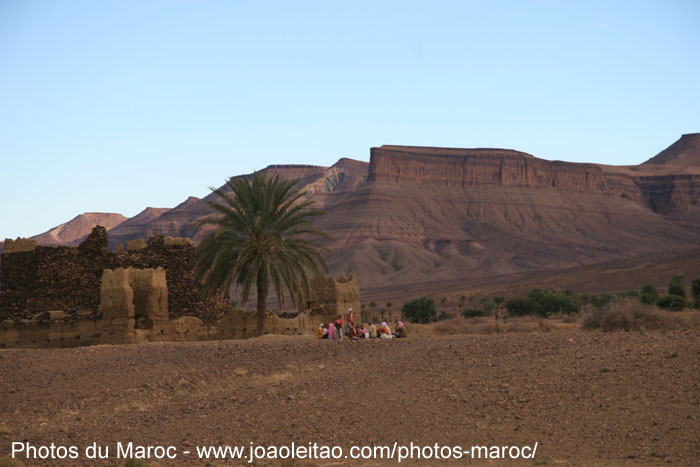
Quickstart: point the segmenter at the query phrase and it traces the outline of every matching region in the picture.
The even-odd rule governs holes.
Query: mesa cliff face
[[[384,146],[372,149],[368,180],[376,182],[409,183],[464,187],[481,187],[486,186],[565,190],[594,191],[641,202],[655,212],[667,214],[688,208],[700,207],[700,173],[681,173],[679,161],[689,165],[697,159],[700,167],[700,135],[684,135],[679,141],[645,164],[654,164],[652,171],[646,170],[642,176],[621,168],[589,164],[542,160],[522,152],[499,149],[463,149],[396,146]]]
[[[426,183],[459,186],[476,186],[487,185],[507,187],[550,187],[561,189],[605,190],[605,177],[601,169],[597,165],[546,161],[518,151],[498,149],[463,149],[396,146],[383,146],[379,148],[372,148],[368,180],[373,181],[381,181],[415,183]]]
[[[682,213],[686,211],[700,209],[700,175],[690,174],[672,174],[668,175],[664,175],[644,177],[639,177],[635,180],[641,189],[644,197],[644,202],[649,208],[655,212],[670,215]]]

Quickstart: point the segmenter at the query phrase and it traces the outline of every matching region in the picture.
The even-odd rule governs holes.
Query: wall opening
[[[148,315],[147,306],[150,290],[144,287],[132,287],[133,292],[134,318],[134,329],[153,329],[154,323],[152,319]]]

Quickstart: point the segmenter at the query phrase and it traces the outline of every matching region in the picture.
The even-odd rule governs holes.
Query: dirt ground
[[[125,459],[115,459],[116,442],[177,447],[178,459],[149,462],[153,465],[243,465],[246,461],[199,460],[194,454],[197,445],[281,445],[314,443],[343,446],[348,453],[350,446],[407,444],[469,447],[476,445],[538,446],[534,460],[451,460],[451,464],[490,465],[652,465],[656,464],[693,465],[700,463],[700,331],[664,333],[607,333],[576,331],[410,338],[403,340],[321,341],[304,337],[268,337],[256,340],[102,346],[54,350],[0,350],[0,458],[9,455],[12,442],[47,445],[77,446],[81,458],[62,462],[21,459],[24,465],[124,465]],[[283,462],[258,461],[255,465],[394,465],[396,461],[342,459]],[[93,442],[110,448],[111,460],[86,460],[82,451]],[[423,465],[439,464],[435,459],[419,462]]]

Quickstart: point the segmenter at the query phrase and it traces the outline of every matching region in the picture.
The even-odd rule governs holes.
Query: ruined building
[[[0,283],[0,320],[17,319],[31,319],[36,313],[59,309],[71,315],[92,318],[97,317],[100,300],[100,287],[104,269],[131,268],[143,269],[160,267],[165,270],[168,290],[168,307],[171,319],[186,315],[195,315],[206,321],[216,316],[200,315],[206,304],[194,279],[193,272],[194,248],[191,241],[187,242],[158,236],[151,237],[145,246],[126,252],[112,252],[107,247],[107,233],[104,227],[96,226],[88,237],[77,247],[48,247],[24,243],[20,249],[16,248],[15,242],[7,242],[2,257]]]
[[[154,236],[146,242],[139,240],[128,243],[126,252],[121,249],[112,252],[107,248],[108,238],[105,228],[98,225],[78,247],[46,247],[28,239],[8,240],[0,262],[0,347],[61,347],[102,343],[110,344],[160,340],[189,340],[243,338],[256,334],[254,313],[234,308],[220,298],[205,297],[193,275],[194,247],[191,240]],[[359,307],[359,292],[355,281],[318,278],[314,286],[320,292],[309,306],[321,311],[341,312],[348,303]],[[299,334],[311,331],[308,309],[284,319],[269,313],[265,323],[268,332],[280,334]]]

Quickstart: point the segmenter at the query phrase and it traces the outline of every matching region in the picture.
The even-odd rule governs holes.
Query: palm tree
[[[386,303],[386,305],[389,315],[389,320],[392,321],[393,321],[393,313],[391,309],[393,305],[393,303],[389,301],[389,302]]]
[[[321,210],[309,209],[313,201],[301,199],[306,195],[293,187],[297,181],[285,181],[278,178],[269,179],[262,173],[257,172],[251,177],[230,178],[226,183],[234,196],[227,195],[219,189],[211,189],[219,198],[218,202],[207,202],[218,213],[203,220],[201,224],[213,224],[219,227],[197,246],[195,272],[197,278],[202,278],[205,292],[211,294],[222,292],[227,301],[232,283],[241,288],[240,299],[243,304],[247,303],[254,286],[257,292],[257,330],[259,335],[263,333],[266,311],[266,302],[270,287],[274,287],[280,306],[284,305],[284,289],[288,290],[294,305],[299,306],[303,299],[311,294],[309,274],[320,275],[327,267],[314,240],[331,238],[313,225],[311,218],[323,214]]]
[[[444,305],[444,308],[443,317],[447,318],[447,297],[442,297],[440,303]]]
[[[459,305],[458,305],[460,309],[460,316],[463,316],[464,308],[466,304],[466,297],[463,295],[462,294],[459,298]]]
[[[374,310],[377,305],[376,302],[372,301],[369,304],[370,312],[374,321],[377,321],[376,316],[374,313]]]

